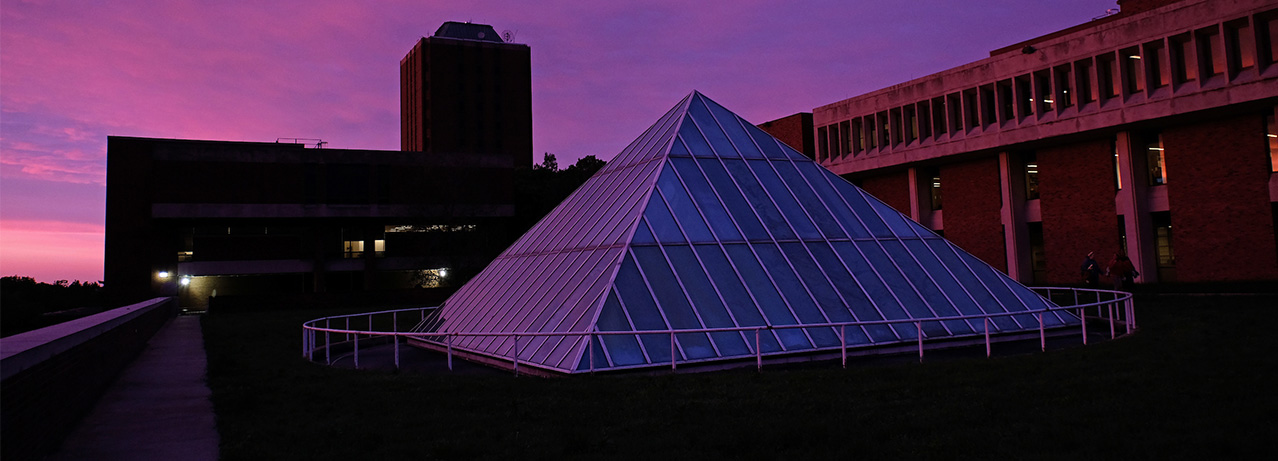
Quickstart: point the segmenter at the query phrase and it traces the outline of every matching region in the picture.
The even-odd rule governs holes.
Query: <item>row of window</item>
[[[1177,92],[1217,87],[1229,82],[1254,78],[1261,72],[1278,66],[1278,10],[1273,10],[1251,17],[1244,17],[1075,61],[1063,63],[1017,76],[817,128],[818,162],[876,152],[898,146],[969,133],[996,126],[1008,127],[1049,118],[1074,116],[1079,112],[1120,101],[1139,102],[1147,98],[1165,97]]]

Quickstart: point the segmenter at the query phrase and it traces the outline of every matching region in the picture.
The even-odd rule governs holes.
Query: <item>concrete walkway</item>
[[[55,460],[216,460],[219,456],[219,442],[210,391],[206,383],[206,361],[199,316],[178,316],[160,329],[135,361],[129,365],[51,458]]]

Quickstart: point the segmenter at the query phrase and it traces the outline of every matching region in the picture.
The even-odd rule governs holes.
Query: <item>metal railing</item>
[[[1046,351],[1046,330],[1042,316],[1055,310],[1078,314],[1083,345],[1088,343],[1088,316],[1108,325],[1110,339],[1117,338],[1120,327],[1125,335],[1136,330],[1134,305],[1130,293],[1109,290],[1045,287],[1032,289],[1059,306],[1045,309],[944,317],[794,325],[668,330],[569,332],[414,332],[409,330],[420,323],[434,307],[400,309],[326,317],[303,323],[302,356],[315,363],[317,354],[322,353],[323,362],[330,365],[334,362],[333,349],[350,345],[355,369],[360,367],[361,337],[365,345],[389,342],[393,343],[393,359],[395,368],[400,369],[400,344],[409,338],[440,343],[447,355],[447,368],[453,370],[454,340],[463,337],[505,337],[514,339],[513,355],[495,358],[510,361],[517,377],[521,363],[520,339],[543,337],[588,337],[588,344],[594,345],[595,338],[612,335],[635,336],[665,335],[670,337],[670,368],[675,371],[680,363],[675,336],[685,334],[731,332],[754,333],[753,355],[758,369],[762,369],[764,356],[786,355],[803,352],[833,351],[832,347],[819,347],[798,351],[762,352],[761,332],[774,330],[828,328],[838,328],[842,366],[846,367],[848,354],[847,329],[881,325],[889,326],[915,324],[919,361],[924,359],[926,337],[922,324],[951,321],[982,320],[983,338],[987,358],[992,354],[991,321],[996,318],[1027,315],[1036,315],[1041,350]],[[590,372],[595,372],[595,347],[588,347]],[[683,359],[682,364],[702,363],[707,359]],[[651,368],[664,362],[631,367]],[[954,338],[945,336],[930,338],[936,340]],[[891,344],[906,344],[908,340],[902,340]],[[1050,329],[1073,328],[1066,325]],[[1028,330],[1020,329],[1013,333],[1023,333]],[[524,366],[532,365],[525,360]]]

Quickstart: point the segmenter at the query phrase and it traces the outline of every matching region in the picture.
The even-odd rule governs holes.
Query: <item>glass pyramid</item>
[[[757,343],[763,355],[806,353],[850,347],[867,347],[917,341],[915,323],[787,328],[783,326],[905,319],[928,319],[1001,312],[1032,311],[1050,306],[1048,301],[820,166],[694,90],[419,325],[415,332],[460,334],[449,339],[450,347],[510,363],[517,354],[520,364],[560,373],[670,365],[672,357],[680,364],[754,357],[756,334],[741,327],[784,327],[761,330]],[[984,334],[982,319],[923,321],[922,331],[926,339]],[[991,319],[991,332],[1037,330],[1038,316],[1029,313]],[[1047,328],[1078,323],[1070,314],[1048,313],[1043,320]],[[587,336],[586,332],[632,332],[636,334]],[[671,339],[669,330],[720,330],[677,334]],[[513,335],[479,336],[473,333],[521,333],[519,340]],[[427,336],[427,341],[443,345],[443,336]]]

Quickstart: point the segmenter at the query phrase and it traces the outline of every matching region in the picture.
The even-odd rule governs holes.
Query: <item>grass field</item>
[[[657,376],[611,376],[546,379],[492,375],[391,373],[335,369],[306,362],[300,355],[300,323],[339,311],[277,311],[213,314],[203,318],[210,379],[225,459],[323,459],[708,458],[822,459],[941,458],[997,459],[1020,458],[1271,458],[1278,440],[1278,296],[1165,296],[1143,295],[1136,300],[1140,333],[1128,338],[1064,350],[987,359],[982,357],[915,364],[735,371]]]

